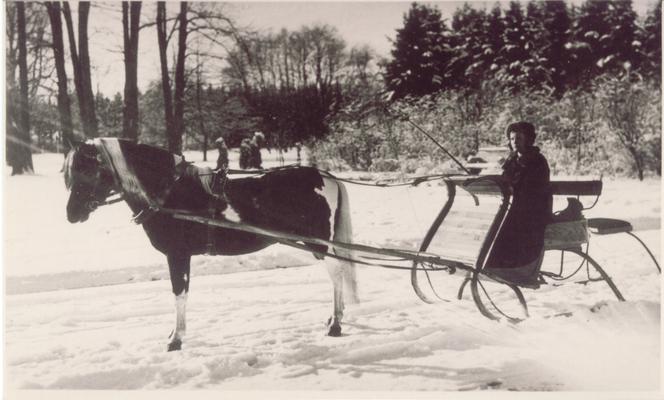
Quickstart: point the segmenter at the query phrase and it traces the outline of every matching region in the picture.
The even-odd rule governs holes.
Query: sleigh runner
[[[195,176],[199,185],[209,194],[213,204],[224,199],[223,185],[234,179],[208,169],[201,169],[187,163],[179,156],[172,155],[173,177],[146,185],[140,171],[128,164],[121,149],[122,141],[117,139],[96,139],[94,143],[104,164],[111,168],[116,186],[124,198],[133,196],[148,206],[139,212],[139,222],[155,214],[167,214],[175,219],[207,226],[210,233],[214,227],[266,238],[270,241],[313,252],[320,257],[326,256],[349,262],[371,266],[409,270],[413,288],[418,297],[428,303],[446,299],[439,292],[434,283],[433,275],[463,274],[463,280],[456,294],[461,300],[465,287],[469,285],[474,302],[481,313],[491,319],[507,318],[515,322],[521,318],[507,314],[494,302],[484,286],[487,281],[497,283],[513,292],[527,317],[528,309],[521,288],[535,289],[549,280],[567,280],[576,275],[585,263],[588,274],[588,281],[604,281],[619,301],[625,300],[609,275],[588,253],[589,229],[596,234],[624,232],[633,236],[644,246],[659,269],[657,262],[643,242],[631,233],[631,226],[626,221],[602,219],[585,219],[580,212],[547,226],[543,252],[557,251],[561,253],[560,271],[541,270],[541,259],[532,268],[536,281],[524,281],[506,271],[492,270],[485,265],[510,207],[509,189],[498,176],[467,176],[451,175],[439,176],[446,186],[447,197],[441,210],[429,229],[419,249],[400,249],[371,246],[314,235],[304,235],[299,232],[274,229],[269,226],[235,220],[214,205],[204,212],[168,207],[167,200],[173,187],[184,175]],[[552,181],[552,194],[562,196],[594,196],[600,198],[602,187],[601,181]],[[563,259],[567,253],[580,257],[582,264],[571,273],[565,274],[563,270]],[[282,169],[260,171],[260,176],[269,177]],[[336,180],[330,173],[315,170],[326,179]],[[590,266],[600,277],[591,277],[589,271]]]

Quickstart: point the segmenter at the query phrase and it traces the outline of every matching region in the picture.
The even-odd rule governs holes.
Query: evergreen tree
[[[589,83],[594,77],[606,73],[622,73],[631,69],[633,65],[638,64],[637,52],[635,52],[635,23],[636,15],[632,8],[631,0],[587,0],[582,6],[572,28],[573,42],[568,46],[573,53],[577,75],[577,85]]]
[[[500,53],[503,60],[503,66],[499,75],[508,85],[517,90],[524,86],[525,68],[525,63],[529,57],[526,38],[526,28],[524,25],[524,15],[522,7],[519,1],[511,1],[508,9],[505,13],[505,29],[503,37],[504,43]]]
[[[609,2],[605,0],[587,0],[579,9],[572,25],[572,40],[567,47],[570,51],[576,73],[569,77],[573,87],[589,85],[593,78],[604,72],[604,66],[610,53],[603,43],[607,43],[607,36],[611,29],[608,16],[609,12]]]
[[[528,2],[526,9],[526,18],[524,21],[524,48],[527,52],[528,56],[523,63],[522,69],[523,73],[522,79],[529,88],[537,88],[550,85],[551,72],[547,67],[547,58],[545,52],[549,45],[549,38],[544,26],[544,9],[540,3],[532,2]]]
[[[611,28],[606,38],[602,43],[609,58],[608,60],[599,60],[605,64],[608,69],[617,71],[630,70],[633,65],[637,63],[634,45],[636,26],[636,14],[632,7],[632,0],[610,0],[610,4],[607,15],[609,24]]]
[[[487,16],[487,35],[488,41],[483,45],[484,52],[491,61],[489,68],[489,71],[494,75],[499,69],[501,65],[505,65],[501,55],[501,50],[504,45],[504,38],[505,24],[502,15],[502,10],[499,3],[496,3],[489,14]]]
[[[571,26],[571,20],[565,2],[561,0],[553,0],[543,1],[540,2],[543,13],[543,31],[545,44],[542,50],[542,55],[545,60],[545,68],[549,71],[550,83],[555,91],[556,95],[561,96],[565,89],[568,75],[574,72],[571,67],[570,55],[565,46],[569,39],[569,30]]]
[[[638,35],[642,53],[642,60],[640,64],[640,70],[643,75],[653,77],[659,82],[661,82],[662,54],[661,55],[662,45],[661,8],[662,4],[658,1],[652,9],[648,13],[645,20],[643,28]]]
[[[387,63],[385,79],[387,88],[394,91],[394,97],[399,98],[409,95],[421,96],[438,90],[444,86],[443,77],[444,66],[449,56],[445,47],[444,40],[445,25],[438,9],[413,3],[404,18],[404,27],[397,30],[397,37],[393,44],[392,59]]]
[[[476,10],[465,3],[463,7],[455,11],[452,22],[452,42],[453,56],[446,69],[452,87],[477,88],[481,83],[493,60],[493,53],[485,52],[489,40],[487,36],[488,28],[487,16],[485,10]]]

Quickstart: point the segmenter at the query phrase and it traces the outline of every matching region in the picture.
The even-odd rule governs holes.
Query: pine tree
[[[525,67],[525,62],[528,60],[529,56],[526,46],[526,33],[524,23],[524,14],[520,2],[516,1],[511,1],[508,9],[505,14],[505,19],[504,44],[501,50],[501,56],[503,60],[503,66],[499,75],[507,84],[516,90],[524,87]]]
[[[461,9],[457,9],[452,19],[452,46],[453,56],[447,67],[446,77],[448,77],[452,87],[478,88],[494,60],[493,53],[485,51],[489,41],[487,34],[488,23],[485,11],[472,8],[466,3]]]
[[[640,70],[643,75],[655,78],[659,82],[661,82],[662,54],[662,45],[661,8],[662,4],[658,1],[654,7],[649,11],[646,17],[643,28],[638,35],[642,53],[642,60],[640,64]]]
[[[611,28],[602,44],[609,55],[609,59],[599,60],[610,70],[619,71],[630,70],[633,65],[637,63],[634,45],[636,25],[636,14],[632,7],[632,0],[611,0],[608,9],[608,21]]]
[[[397,30],[397,36],[391,52],[392,58],[386,66],[385,80],[388,89],[394,91],[394,98],[400,98],[409,95],[420,96],[434,92],[443,87],[442,65],[444,65],[447,58],[443,35],[446,29],[438,9],[413,3],[403,20],[405,26]]]
[[[523,63],[523,79],[528,88],[537,88],[550,85],[550,80],[551,72],[546,65],[548,60],[545,54],[546,49],[549,47],[549,38],[544,26],[544,9],[540,3],[532,2],[528,2],[526,9],[526,17],[524,21],[524,48],[527,52],[528,56]]]
[[[580,8],[572,25],[572,40],[567,46],[571,53],[576,73],[570,79],[573,87],[589,85],[593,78],[604,72],[604,66],[611,52],[604,44],[611,29],[608,16],[609,12],[609,2],[604,0],[587,0]]]
[[[488,41],[484,46],[484,52],[491,61],[489,68],[490,74],[495,74],[504,63],[501,54],[501,50],[504,45],[504,38],[505,24],[502,15],[502,10],[498,2],[496,3],[487,17],[487,35]]]
[[[542,51],[542,56],[546,59],[545,66],[549,72],[551,85],[555,91],[556,95],[561,96],[565,90],[569,74],[574,72],[571,67],[570,55],[565,46],[569,39],[569,30],[571,26],[571,20],[565,2],[561,0],[550,0],[540,2],[543,10],[543,26],[546,44]]]

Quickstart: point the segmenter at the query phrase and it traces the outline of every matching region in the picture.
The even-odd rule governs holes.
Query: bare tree
[[[90,2],[84,1],[78,3],[78,37],[79,41],[77,50],[76,40],[69,2],[65,1],[63,8],[68,33],[72,63],[74,74],[74,79],[79,105],[83,129],[87,137],[96,137],[98,133],[98,129],[95,109],[94,96],[92,91],[88,40],[88,23],[90,6]]]
[[[61,16],[60,17],[61,9],[59,2],[45,2],[51,25],[52,39],[52,45],[57,75],[58,89],[58,109],[63,142],[64,146],[64,152],[66,155],[70,145],[73,141],[73,129],[70,100],[68,92],[67,76],[65,66],[65,59],[63,35]]]
[[[171,86],[168,68],[167,51],[168,41],[167,28],[166,5],[164,1],[157,2],[157,13],[156,20],[161,72],[162,91],[163,95],[165,120],[166,134],[170,150],[170,138],[174,136],[173,110]]]
[[[197,118],[199,125],[199,130],[203,137],[203,161],[207,161],[207,154],[209,143],[209,137],[208,132],[205,126],[205,120],[203,112],[203,107],[201,99],[201,93],[202,75],[200,57],[200,53],[197,48],[196,55],[196,95],[195,93],[196,100],[196,104]]]
[[[184,121],[183,117],[184,109],[184,98],[186,81],[185,76],[185,62],[187,47],[187,38],[188,34],[187,27],[188,22],[187,15],[188,6],[187,2],[180,2],[180,12],[178,18],[178,49],[175,70],[175,84],[173,104],[174,108],[173,113],[173,121],[174,127],[173,136],[169,138],[169,150],[174,153],[181,154],[182,150],[182,140],[184,132]]]
[[[8,126],[7,139],[8,139],[7,154],[8,162],[12,168],[12,175],[27,173],[33,172],[33,167],[31,151],[30,124],[28,76],[26,20],[25,3],[17,1],[16,6],[17,59],[18,63],[19,77],[18,110],[14,110],[8,103]]]
[[[221,53],[229,48],[226,38],[239,36],[233,22],[221,11],[222,3],[216,3],[194,2],[196,3],[181,2],[178,13],[169,29],[165,2],[157,2],[157,28],[162,80],[162,87],[166,125],[168,147],[171,152],[178,153],[182,151],[184,132],[185,97],[187,85],[187,75],[196,72],[195,68],[187,68],[186,63],[190,50],[187,44],[189,39],[194,39],[208,48],[198,52],[208,69],[212,66],[216,67],[215,61],[228,59]],[[169,71],[168,62],[169,40],[177,33],[178,40],[174,55],[174,69]],[[171,72],[173,77],[172,84],[170,77]]]
[[[137,141],[139,133],[139,120],[138,97],[137,77],[139,30],[141,7],[141,1],[135,1],[129,2],[123,1],[122,6],[122,13],[124,48],[125,82],[124,93],[123,126],[123,135],[121,136]]]

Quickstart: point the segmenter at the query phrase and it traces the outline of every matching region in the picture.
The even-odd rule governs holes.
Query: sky
[[[294,2],[275,1],[267,2],[244,1],[240,2],[224,3],[225,10],[239,25],[256,29],[277,32],[282,28],[294,31],[305,25],[326,24],[335,27],[350,49],[355,46],[368,45],[374,49],[377,55],[387,57],[391,48],[391,42],[396,36],[396,30],[403,26],[403,18],[412,3],[407,1],[374,1],[366,2],[346,1],[326,2],[322,1]],[[90,15],[90,44],[93,67],[93,86],[109,97],[123,91],[124,73],[121,51],[122,41],[122,28],[119,2],[95,2]],[[139,86],[143,91],[147,86],[148,82],[159,77],[159,65],[156,32],[154,28],[141,29],[139,40]],[[460,1],[424,2],[436,6],[441,12],[444,19],[450,20],[455,9],[463,5]],[[144,2],[142,17],[144,23],[152,21],[154,17],[154,2]],[[652,0],[634,0],[634,9],[642,16],[652,4]],[[483,2],[475,1],[474,7],[492,7],[495,1]],[[176,10],[175,2],[166,5],[171,12]],[[574,0],[576,4],[582,0]]]

